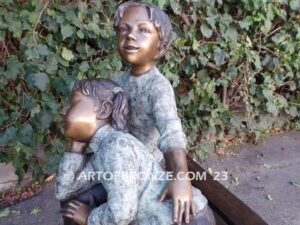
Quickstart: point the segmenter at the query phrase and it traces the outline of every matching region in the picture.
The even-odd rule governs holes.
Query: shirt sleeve
[[[119,139],[116,143],[108,148],[105,155],[103,176],[101,182],[104,186],[107,192],[107,202],[92,210],[88,218],[88,225],[100,225],[104,224],[119,225],[127,225],[132,221],[133,221],[137,213],[138,199],[138,185],[136,177],[138,166],[132,148],[138,147],[133,142],[129,142],[124,139]],[[106,179],[104,174],[107,173]],[[110,179],[112,174],[113,179]]]
[[[88,157],[84,154],[80,154],[69,152],[65,152],[62,159],[60,163],[55,185],[55,194],[57,199],[61,201],[67,200],[92,187],[97,181],[88,178],[88,174],[93,171],[93,167]]]
[[[150,96],[151,100],[150,99],[153,114],[154,118],[154,123],[160,133],[160,137],[157,144],[160,150],[164,153],[172,147],[179,147],[186,148],[186,137],[182,129],[181,122],[177,114],[177,110],[173,88],[168,80],[164,78],[165,79],[158,79],[153,82]]]

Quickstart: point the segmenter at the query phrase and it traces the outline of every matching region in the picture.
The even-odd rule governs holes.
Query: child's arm
[[[161,79],[156,81],[152,84],[151,97],[152,109],[155,124],[160,133],[160,137],[158,141],[158,146],[164,154],[166,165],[166,169],[173,172],[175,176],[180,172],[187,173],[188,171],[185,148],[186,144],[186,137],[182,130],[181,122],[177,114],[177,110],[173,88],[167,79]],[[194,214],[194,205],[192,199],[192,189],[191,182],[185,178],[180,180],[175,180],[169,183],[168,184],[163,191],[159,200],[163,201],[168,194],[172,197],[173,207],[173,222],[182,222],[183,213],[185,212],[185,221],[188,222],[191,208]]]
[[[78,142],[72,142],[72,143],[70,152],[65,152],[59,166],[59,170],[57,176],[55,186],[55,194],[57,199],[63,201],[71,198],[77,195],[83,191],[88,189],[93,186],[97,182],[86,178],[88,178],[88,173],[93,172],[93,168],[89,160],[86,155],[82,154],[86,145],[86,144]]]
[[[114,175],[112,179],[103,177],[102,182],[107,192],[107,203],[102,204],[98,207],[93,209],[92,211],[85,215],[85,220],[88,225],[100,225],[104,224],[119,225],[128,225],[136,216],[138,204],[138,183],[135,175],[138,169],[137,162],[133,161],[136,157],[131,149],[137,147],[133,143],[129,143],[126,139],[120,139],[107,148],[102,156],[104,168],[104,173],[109,173]],[[82,207],[76,207],[68,208],[65,210],[74,215],[65,215],[75,221],[79,221],[83,218],[77,218],[80,211],[84,210],[87,206]],[[126,174],[130,175],[127,178]],[[122,172],[123,174],[117,175]]]

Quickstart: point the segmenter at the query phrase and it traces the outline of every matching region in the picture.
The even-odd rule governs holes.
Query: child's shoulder
[[[173,89],[171,84],[169,80],[156,68],[155,73],[153,73],[151,85],[151,89],[154,90],[160,89],[158,90],[172,91]]]
[[[108,137],[106,141],[107,143],[107,147],[109,152],[121,152],[121,153],[133,151],[135,148],[140,147],[140,143],[135,137],[128,133],[126,133],[119,131],[115,131],[114,133],[110,134],[109,139]]]

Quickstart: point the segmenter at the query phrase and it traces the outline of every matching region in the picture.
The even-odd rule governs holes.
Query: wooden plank
[[[214,210],[213,212],[215,217],[216,225],[228,225]]]
[[[195,172],[206,173],[206,180],[202,181],[196,180],[192,181],[193,186],[198,187],[206,197],[210,203],[211,207],[215,213],[217,213],[219,217],[229,225],[268,225],[264,220],[245,204],[217,181],[207,172],[197,163],[188,155],[188,165],[190,171]]]

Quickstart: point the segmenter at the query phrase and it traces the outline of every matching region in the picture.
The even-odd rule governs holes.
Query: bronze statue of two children
[[[159,8],[149,3],[129,1],[121,4],[117,10],[114,21],[114,28],[117,34],[118,50],[122,58],[131,64],[131,70],[123,74],[117,84],[111,80],[98,78],[77,81],[74,86],[68,106],[61,113],[64,121],[65,135],[71,139],[70,151],[64,153],[57,176],[55,193],[57,198],[63,202],[62,209],[62,215],[70,219],[68,225],[74,221],[78,224],[98,225],[103,224],[113,224],[117,225],[134,224],[146,225],[155,224],[165,225],[174,223],[181,224],[215,224],[214,218],[205,198],[198,189],[192,187],[189,179],[185,175],[188,171],[186,156],[186,137],[182,130],[181,122],[177,115],[177,111],[174,92],[170,83],[159,71],[154,64],[168,49],[172,40],[172,27],[167,15]],[[88,145],[92,151],[91,155],[83,153]],[[163,155],[165,162],[165,170],[160,164]],[[169,180],[169,171],[173,177]]]

